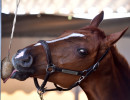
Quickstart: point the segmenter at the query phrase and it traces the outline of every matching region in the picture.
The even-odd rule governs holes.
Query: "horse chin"
[[[29,78],[30,75],[26,73],[26,74],[19,71],[15,71],[10,78],[15,79],[22,81],[27,80],[25,79]]]
[[[31,66],[29,67],[24,67],[16,61],[14,60],[14,56],[12,59],[12,63],[14,68],[14,72],[13,70],[11,77],[10,75],[10,78],[15,79],[22,81],[26,80],[28,78],[33,74],[35,73],[35,71]]]
[[[22,81],[26,80],[28,78],[35,73],[34,69],[29,68],[31,69],[26,69],[19,66],[15,67],[14,71],[13,71],[11,76],[10,77],[10,78],[15,79]]]

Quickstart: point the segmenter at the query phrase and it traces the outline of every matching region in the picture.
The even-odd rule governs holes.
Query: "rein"
[[[47,62],[48,64],[46,69],[46,73],[43,83],[42,82],[41,87],[39,84],[37,78],[34,78],[34,82],[37,89],[37,91],[41,99],[42,100],[43,98],[42,96],[44,95],[42,94],[48,91],[56,91],[54,90],[62,91],[66,91],[70,90],[75,87],[79,85],[85,78],[98,68],[99,64],[107,54],[110,49],[109,47],[96,63],[89,68],[85,70],[81,71],[77,71],[61,68],[60,68],[53,64],[50,50],[47,42],[43,40],[41,40],[37,43],[41,43],[41,44],[45,50],[46,54]],[[50,75],[54,73],[55,72],[60,72],[73,75],[77,75],[80,76],[79,80],[77,81],[72,85],[68,88],[63,88],[59,86],[55,83],[53,83],[55,87],[54,89],[49,89],[45,88],[45,87],[50,76]]]

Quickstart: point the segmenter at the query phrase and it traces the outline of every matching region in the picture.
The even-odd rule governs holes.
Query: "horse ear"
[[[103,11],[100,13],[91,21],[90,26],[98,27],[101,22],[103,19],[104,15],[104,11]]]
[[[126,28],[122,31],[111,34],[107,36],[106,37],[103,42],[109,46],[111,46],[117,42],[123,35],[126,31],[127,31],[128,27]]]

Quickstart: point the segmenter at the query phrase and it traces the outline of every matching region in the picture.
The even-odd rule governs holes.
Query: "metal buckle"
[[[48,65],[47,64],[46,72],[52,73],[55,72],[55,65],[54,64],[50,66]]]
[[[80,84],[83,79],[84,81],[85,76],[81,76],[77,82]]]
[[[96,69],[99,65],[99,62],[98,62],[93,66],[93,70],[96,71]]]
[[[37,90],[37,92],[41,100],[44,100],[43,97],[44,92],[43,92],[39,90]]]

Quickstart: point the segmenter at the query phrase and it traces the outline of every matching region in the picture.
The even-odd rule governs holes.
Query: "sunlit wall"
[[[32,91],[31,93],[27,94],[25,92],[21,91],[16,91],[15,93],[11,94],[7,94],[6,92],[2,92],[1,95],[2,95],[1,100],[40,100],[40,99],[37,93],[35,92],[37,91]],[[51,93],[47,93],[43,96],[44,100],[53,100],[51,99],[56,100],[75,100],[74,97],[75,99],[73,92],[67,92],[63,93],[55,92],[49,92]],[[79,94],[79,100],[87,100],[87,99],[84,93],[81,91]]]

